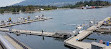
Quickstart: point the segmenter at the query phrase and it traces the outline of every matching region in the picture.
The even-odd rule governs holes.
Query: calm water
[[[87,37],[88,38],[96,39],[98,40],[93,40],[85,39],[82,41],[89,42],[95,42],[93,41],[98,42],[100,42],[98,41],[103,40],[105,42],[110,41],[111,43],[111,33],[103,34],[98,33],[100,32],[94,32],[94,33]]]
[[[94,32],[94,33],[88,36],[87,38],[82,41],[89,42],[94,42],[92,41],[99,42],[100,40],[104,40],[102,41],[105,42],[110,41],[111,43],[111,33],[106,33],[102,34],[99,32]],[[111,26],[100,26],[103,27],[111,28]],[[89,38],[95,39],[97,40],[92,40],[86,39]]]
[[[54,19],[45,21],[38,22],[34,22],[29,24],[19,25],[11,27],[11,28],[16,29],[30,30],[39,31],[44,30],[50,32],[56,32],[60,31],[58,32],[65,31],[73,31],[75,28],[75,26],[68,26],[63,24],[79,24],[88,23],[88,22],[84,20],[86,19],[91,19],[95,18],[101,20],[107,17],[111,16],[111,7],[106,7],[108,8],[94,9],[88,9],[84,10],[78,9],[60,9],[56,10],[44,11],[33,13],[28,13],[12,14],[8,14],[0,15],[0,20],[6,20],[10,17],[14,20],[12,21],[17,21],[17,18],[20,17],[24,17],[31,16],[31,19],[34,19],[34,16],[43,14],[47,17],[51,17]],[[17,36],[14,34],[9,34],[12,36],[22,42],[27,45],[33,49],[70,49],[66,47],[65,48],[63,41],[65,40],[61,39],[57,39],[49,37],[44,37],[44,40],[43,37],[39,36],[27,35],[23,35]],[[109,37],[111,37],[111,35],[107,35],[107,36],[102,35],[103,38],[104,36],[103,40],[104,39],[108,36]],[[96,35],[96,34],[92,34],[91,37],[97,36]],[[96,37],[94,38],[98,38],[100,37]],[[86,40],[84,41],[88,41],[90,40]],[[111,39],[111,38],[107,38],[110,39]]]

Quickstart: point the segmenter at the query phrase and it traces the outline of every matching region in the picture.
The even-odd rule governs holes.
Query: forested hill
[[[87,6],[85,5],[92,6],[110,6],[111,4],[111,2],[107,1],[101,1],[97,0],[99,1],[83,1],[85,2],[81,1],[76,3],[77,4],[63,6],[63,8],[73,8]]]
[[[73,4],[78,1],[82,1],[80,0],[25,0],[25,1],[15,4],[16,5],[26,5],[24,6],[29,5],[51,5],[60,6],[69,4]]]
[[[26,5],[24,6],[31,5],[52,5],[61,6],[71,4],[75,4],[76,2],[83,1],[91,1],[89,0],[25,0],[25,1],[15,4],[16,5]],[[103,1],[107,1],[111,2],[111,0],[100,0]],[[97,0],[92,0],[95,1]]]

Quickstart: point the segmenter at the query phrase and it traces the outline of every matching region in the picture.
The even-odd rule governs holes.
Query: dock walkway
[[[111,28],[100,28],[96,30],[96,32],[100,32],[107,33],[111,33]]]
[[[61,38],[67,38],[71,36],[71,34],[67,33],[63,33],[51,32],[44,32],[40,31],[42,32],[38,31],[34,31],[28,30],[23,30],[11,29],[12,30],[10,31],[10,29],[4,28],[0,28],[0,31],[4,32],[12,32],[13,33],[18,35],[22,34],[33,35],[44,36],[48,37]]]
[[[76,36],[75,37],[71,37],[67,39],[64,41],[65,45],[78,49],[91,49],[91,43],[82,42],[79,40],[82,40],[86,37],[92,33],[94,32],[92,31],[94,31],[103,24],[104,21],[108,21],[106,20],[111,17],[108,17],[107,18],[99,22],[97,23],[99,24],[94,24],[96,25],[92,26],[86,30],[85,30]],[[108,49],[108,48],[109,47],[105,48]]]
[[[43,33],[39,31],[34,31],[26,30],[22,30],[12,29],[11,32],[15,33],[16,34],[26,34],[35,35],[39,35],[48,36],[52,36],[56,33],[50,32],[43,32]],[[0,31],[6,32],[10,32],[11,31],[9,29],[5,28],[0,28]]]
[[[0,25],[0,28],[4,28],[13,26],[18,25],[30,23],[39,21],[43,21],[51,19],[52,18],[45,18],[43,19],[39,19],[29,20],[21,22],[14,22],[10,24],[4,25]]]

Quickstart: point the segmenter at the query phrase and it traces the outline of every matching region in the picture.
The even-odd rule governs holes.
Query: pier
[[[102,33],[106,32],[104,33],[110,33],[111,32],[111,28],[100,28],[95,31],[97,32],[104,32]]]
[[[25,30],[21,30],[13,29],[10,31],[9,29],[5,28],[0,28],[0,31],[7,32],[11,32],[17,34],[24,34],[35,35],[39,35],[48,36],[52,36],[56,33],[48,32],[43,32],[43,33],[39,31],[35,31]]]
[[[99,22],[97,23],[99,24],[96,24],[90,27],[86,30],[85,30],[76,36],[73,36],[69,38],[64,41],[65,45],[78,49],[91,49],[91,43],[83,42],[80,41],[82,40],[92,33],[93,33],[93,30],[94,32],[97,28],[101,27],[105,20],[106,21],[111,17],[107,17],[107,18]],[[105,46],[105,49],[111,49],[111,47]]]
[[[4,25],[0,25],[0,28],[4,28],[13,26],[18,25],[30,23],[39,21],[43,21],[48,20],[53,18],[44,18],[42,19],[38,19],[30,20],[19,22],[15,22],[8,24]]]
[[[105,24],[105,23],[102,25],[107,26],[111,26],[111,22],[110,24]]]
[[[71,34],[67,33],[62,33],[50,32],[41,32],[43,31],[39,32],[41,31],[36,31],[24,30],[11,29],[12,30],[10,31],[10,29],[5,28],[0,28],[0,31],[4,32],[12,32],[13,33],[18,35],[22,34],[33,35],[44,36],[49,37],[62,38],[66,38],[70,37]]]

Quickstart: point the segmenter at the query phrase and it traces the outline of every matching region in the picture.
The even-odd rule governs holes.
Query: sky
[[[11,5],[24,1],[25,0],[0,0],[0,7],[3,7]]]

